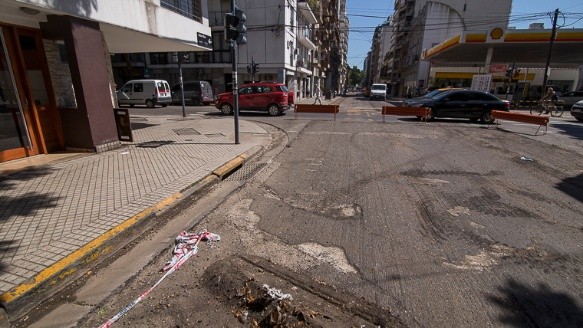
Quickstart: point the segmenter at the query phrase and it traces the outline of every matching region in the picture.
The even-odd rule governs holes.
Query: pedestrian
[[[321,95],[322,91],[322,87],[320,86],[321,87],[317,88],[316,95],[316,97],[313,104],[315,105],[317,101],[320,105],[322,105]]]

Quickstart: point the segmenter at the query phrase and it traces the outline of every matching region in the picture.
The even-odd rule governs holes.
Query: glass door
[[[27,127],[14,77],[14,75],[8,54],[6,41],[4,37],[2,27],[0,27],[0,39],[1,43],[0,52],[0,162],[19,158],[27,156],[28,152],[27,148],[30,148],[31,142]]]

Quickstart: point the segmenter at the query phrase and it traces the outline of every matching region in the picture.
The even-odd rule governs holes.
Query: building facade
[[[465,31],[488,31],[496,27],[506,29],[511,9],[512,0],[502,0],[483,2],[470,2],[462,0],[441,0],[437,1],[419,0],[395,0],[393,17],[390,21],[391,30],[389,50],[385,54],[379,55],[385,64],[379,65],[377,70],[372,72],[371,79],[380,81],[384,79],[390,81],[393,95],[403,96],[417,94],[428,86],[430,63],[421,59],[423,49],[428,49],[448,39]]]
[[[115,85],[110,62],[110,54],[152,51],[198,51],[210,49],[207,0],[180,2],[169,0],[148,1],[126,0],[111,1],[103,0],[58,1],[30,0],[0,0],[0,162],[36,155],[68,150],[96,152],[115,148],[120,145],[113,109]]]
[[[319,90],[342,90],[346,80],[347,26],[348,22],[345,9],[345,0],[305,1],[289,0],[237,0],[235,5],[246,13],[247,44],[237,45],[237,68],[239,85],[254,81],[275,81],[286,84],[295,94],[298,99],[315,96]],[[231,9],[231,0],[217,0],[208,3],[209,23],[212,33],[212,50],[204,52],[186,53],[186,61],[181,65],[184,80],[205,80],[212,84],[215,94],[232,90],[233,84],[231,51],[229,42],[224,39],[224,17]],[[154,77],[167,80],[172,84],[179,83],[178,57],[177,53],[137,53],[112,56],[114,75],[118,84],[133,78]],[[253,75],[246,69],[253,62],[258,65],[258,72]]]

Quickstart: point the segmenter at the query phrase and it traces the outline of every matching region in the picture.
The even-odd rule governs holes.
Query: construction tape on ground
[[[102,328],[108,328],[136,305],[150,294],[152,290],[158,286],[163,280],[175,271],[192,256],[198,253],[198,245],[201,240],[209,242],[216,242],[220,240],[220,236],[216,234],[204,230],[198,233],[193,233],[185,231],[181,232],[175,239],[175,245],[172,258],[168,261],[162,269],[165,273],[157,282],[131,303],[99,327]]]

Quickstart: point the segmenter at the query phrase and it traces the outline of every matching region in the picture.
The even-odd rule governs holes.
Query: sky
[[[350,67],[356,66],[360,69],[363,69],[363,65],[367,54],[371,47],[372,37],[376,27],[386,21],[388,16],[392,15],[394,0],[347,0],[347,13],[350,25],[349,29],[348,60]],[[564,20],[560,15],[557,24],[559,26],[564,25],[564,28],[583,28],[583,0],[513,0],[509,25],[518,28],[528,28],[529,23],[544,23],[546,28],[552,28],[552,18],[546,14],[551,13],[557,8],[564,16]]]

